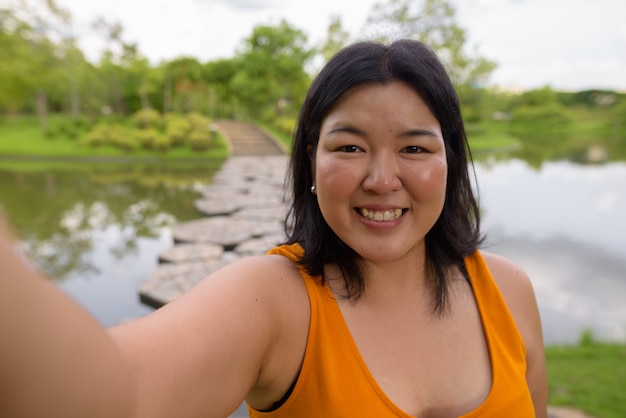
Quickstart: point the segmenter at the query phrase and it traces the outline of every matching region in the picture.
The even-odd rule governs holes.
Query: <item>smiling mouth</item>
[[[391,221],[397,219],[402,216],[405,211],[405,209],[398,208],[390,210],[380,211],[372,210],[364,208],[356,208],[356,211],[362,216],[368,219],[373,221],[380,222]]]

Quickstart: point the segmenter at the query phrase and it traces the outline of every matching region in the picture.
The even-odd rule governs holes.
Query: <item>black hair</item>
[[[338,266],[343,275],[347,299],[357,300],[365,291],[365,280],[361,257],[335,234],[323,218],[316,197],[310,190],[313,180],[312,160],[318,143],[322,122],[338,99],[350,88],[365,83],[378,83],[386,85],[394,81],[400,81],[412,87],[426,103],[440,124],[444,140],[448,170],[445,202],[440,216],[425,238],[427,268],[433,278],[433,312],[444,313],[448,304],[448,285],[451,272],[460,271],[469,282],[463,259],[475,251],[481,242],[479,206],[473,192],[468,169],[472,160],[461,115],[459,99],[447,71],[435,53],[423,43],[412,40],[399,40],[387,45],[375,42],[360,42],[344,48],[331,59],[313,81],[301,109],[294,136],[288,178],[292,195],[292,202],[285,224],[288,244],[298,243],[304,248],[304,255],[298,262],[310,275],[324,278],[324,265],[331,264]]]

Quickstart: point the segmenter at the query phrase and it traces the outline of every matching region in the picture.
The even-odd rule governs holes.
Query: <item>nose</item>
[[[402,182],[400,176],[400,169],[398,164],[397,157],[393,152],[384,152],[372,157],[368,163],[367,172],[362,184],[363,189],[369,191],[379,194],[383,194],[398,190],[402,187]]]

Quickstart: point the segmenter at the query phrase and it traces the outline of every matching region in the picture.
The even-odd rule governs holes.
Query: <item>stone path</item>
[[[245,256],[264,254],[267,250],[284,239],[282,222],[286,214],[286,208],[283,199],[283,185],[288,158],[282,145],[262,129],[250,122],[224,121],[215,121],[217,128],[229,143],[232,155],[204,189],[201,198],[194,203],[201,219],[180,224],[173,229],[174,246],[159,256],[160,265],[140,288],[140,298],[143,303],[156,308],[164,305],[188,290],[201,279],[228,263]]]
[[[233,156],[227,160],[209,185],[205,186],[200,199],[194,203],[202,218],[176,225],[172,231],[175,245],[160,255],[158,267],[140,288],[140,299],[145,304],[157,308],[171,301],[185,292],[204,277],[228,263],[240,258],[252,255],[261,255],[276,244],[284,240],[283,221],[288,210],[283,199],[283,185],[288,158],[285,154],[259,156]]]

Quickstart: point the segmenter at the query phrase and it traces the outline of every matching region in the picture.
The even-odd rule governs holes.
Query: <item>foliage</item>
[[[284,117],[278,118],[272,124],[282,133],[291,137],[293,135],[297,122],[295,118],[289,118]]]
[[[102,146],[108,144],[109,140],[109,130],[110,130],[108,125],[100,124],[102,125],[97,125],[90,131],[86,134],[83,140],[86,144],[93,147],[97,147]]]
[[[158,135],[148,132],[144,140],[145,146],[141,144],[139,138],[145,130],[135,129],[115,119],[98,123],[91,128],[71,118],[53,113],[50,117],[51,126],[67,127],[62,129],[55,129],[53,138],[45,134],[33,116],[0,118],[0,156],[14,155],[25,156],[72,157],[112,157],[124,159],[137,159],[159,157],[192,159],[197,158],[225,158],[229,151],[226,143],[219,133],[205,128],[204,135],[210,147],[203,145],[202,155],[192,149],[186,137],[182,144],[174,144],[170,138],[162,139],[158,136],[166,137],[166,133],[158,130]],[[74,134],[64,134],[65,129],[74,129]],[[185,121],[184,115],[178,115]]]
[[[606,418],[616,418],[626,416],[626,405],[623,401],[623,389],[626,385],[626,348],[625,344],[599,342],[594,340],[592,335],[587,333],[576,346],[554,346],[546,348],[546,354],[549,382],[550,404],[572,406],[580,409],[595,416]]]
[[[542,87],[544,88],[527,91],[519,95],[513,100],[512,107],[513,121],[521,125],[537,124],[542,126],[561,127],[566,126],[572,122],[572,120],[565,107],[557,99],[556,93],[549,87]]]
[[[114,125],[110,127],[109,134],[109,143],[113,146],[127,152],[133,151],[136,147],[136,142],[133,140],[132,131],[128,128],[121,125]]]
[[[209,106],[207,114],[214,118],[234,118],[237,112],[237,104],[238,100],[232,86],[232,80],[238,70],[238,66],[235,59],[220,59],[215,61],[206,63],[203,68],[203,76],[208,84]]]
[[[158,140],[159,132],[154,128],[150,128],[148,129],[136,129],[132,131],[133,140],[139,144],[143,148],[149,150],[155,150],[155,144]]]
[[[371,32],[370,36],[382,41],[388,41],[400,38],[418,39],[434,49],[448,66],[452,77],[457,85],[483,85],[495,67],[495,63],[481,57],[472,57],[465,51],[466,43],[466,31],[455,22],[455,9],[448,0],[389,0],[385,3],[379,3],[375,5],[368,19]]]
[[[207,93],[207,84],[203,77],[203,66],[196,58],[188,57],[181,57],[167,63],[165,70],[166,84],[167,93],[169,98],[164,105],[164,111],[172,111],[182,113],[193,111],[207,111],[205,100]]]
[[[556,103],[550,103],[540,106],[525,106],[516,109],[513,114],[513,119],[516,123],[526,125],[530,124],[545,125],[553,127],[561,127],[570,124],[572,121],[564,107]]]
[[[197,129],[190,132],[188,140],[191,146],[194,151],[204,151],[208,149],[211,145],[211,138],[209,130],[199,130]]]
[[[626,131],[626,95],[618,99],[617,103],[609,109],[610,119],[610,124],[614,129],[619,130]]]
[[[238,63],[238,70],[231,82],[231,86],[241,105],[247,114],[255,118],[263,116],[267,119],[284,115],[295,115],[303,100],[311,78],[305,71],[305,65],[313,57],[313,50],[306,45],[307,38],[304,33],[283,20],[278,26],[259,26],[255,27],[251,36],[245,40],[243,51],[239,54]]]
[[[73,153],[79,148],[60,138],[93,137],[86,142],[98,145],[99,152],[114,152],[114,144],[130,151],[129,137],[135,142],[134,153],[143,149],[134,133],[126,137],[116,136],[116,141],[102,140],[103,132],[85,133],[97,121],[126,125],[133,121],[138,129],[154,128],[167,139],[144,141],[150,149],[169,147],[174,150],[190,146],[188,139],[195,122],[186,120],[183,115],[197,113],[209,118],[200,122],[202,133],[193,134],[200,149],[211,143],[210,120],[221,118],[236,119],[251,118],[275,127],[278,134],[291,135],[292,126],[311,80],[310,73],[314,58],[327,59],[346,43],[350,36],[343,28],[339,17],[331,17],[326,40],[314,48],[308,45],[307,35],[283,20],[278,25],[256,26],[233,57],[203,63],[193,57],[180,57],[152,66],[136,45],[124,40],[124,28],[118,23],[99,19],[95,24],[106,43],[106,48],[96,63],[88,62],[73,38],[67,36],[73,30],[70,15],[51,0],[15,0],[5,9],[0,9],[0,116],[23,114],[38,115],[40,133],[51,140],[43,149],[55,145],[64,148],[52,154]],[[465,32],[455,21],[455,12],[449,0],[388,0],[386,4],[378,4],[369,16],[375,30],[383,24],[393,28],[402,36],[417,37],[432,45],[446,61],[456,80],[465,120],[471,124],[489,125],[495,117],[502,122],[494,132],[482,131],[484,145],[504,137],[517,139],[506,143],[526,142],[526,131],[536,128],[567,131],[578,125],[576,118],[580,109],[592,111],[598,125],[614,138],[605,147],[623,156],[626,125],[626,95],[606,90],[591,90],[580,92],[556,92],[547,87],[522,93],[503,92],[484,87],[484,82],[493,68],[493,63],[467,51]],[[55,122],[58,114],[66,115],[61,124]],[[533,153],[540,151],[533,145],[524,149]],[[584,146],[581,142],[575,149],[582,155]],[[170,114],[176,115],[176,121],[168,122]],[[10,149],[31,146],[18,144]],[[75,125],[70,120],[82,121]]]
[[[169,150],[172,144],[169,138],[159,132],[156,132],[152,139],[151,144],[151,148],[154,150],[162,153]]]
[[[191,129],[191,123],[187,119],[180,115],[174,114],[168,114],[166,118],[166,125],[165,134],[168,139],[173,146],[179,146],[184,144],[189,133]]]
[[[133,122],[134,122],[136,127],[143,129],[153,128],[158,129],[162,124],[162,118],[161,114],[157,111],[153,109],[143,109],[136,112],[132,115]]]
[[[343,28],[340,16],[332,16],[331,21],[328,27],[326,40],[319,46],[319,51],[325,62],[329,61],[340,49],[347,45],[350,34],[343,29]]]
[[[196,112],[192,112],[187,116],[190,126],[190,130],[188,136],[188,141],[194,151],[206,151],[211,145],[212,139],[211,120],[203,115]]]

